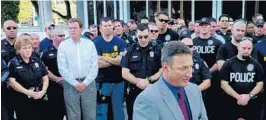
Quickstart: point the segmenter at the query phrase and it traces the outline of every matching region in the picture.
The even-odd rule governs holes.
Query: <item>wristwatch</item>
[[[248,96],[249,94],[250,99],[253,99],[257,96],[252,95],[254,94],[249,93]]]
[[[151,77],[147,77],[147,79],[149,82],[150,84],[152,81]]]

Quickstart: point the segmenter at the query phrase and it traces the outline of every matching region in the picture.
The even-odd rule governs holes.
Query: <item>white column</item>
[[[52,6],[51,1],[38,1],[39,5],[38,3],[39,7],[39,23],[41,31],[43,31],[45,27],[46,24],[54,22],[52,20]]]
[[[216,0],[212,0],[212,17],[216,19],[217,19],[217,4]]]
[[[86,19],[84,15],[84,14],[86,10],[84,12],[85,7],[84,9],[84,1],[76,1],[76,8],[77,16],[82,22],[84,26],[82,27],[85,28],[85,23],[86,25],[85,20]]]
[[[245,11],[246,13],[245,8],[246,8],[245,5],[245,0],[242,0],[242,18],[245,18],[245,13],[246,15]]]
[[[195,21],[195,0],[192,0],[191,3],[191,21]]]
[[[88,20],[89,16],[88,18],[88,1],[87,0],[83,0],[84,5],[83,3],[84,13],[84,27],[85,29],[89,29],[89,24],[90,24]]]
[[[97,25],[97,13],[96,4],[96,0],[93,0],[93,5],[94,19],[94,24]]]
[[[223,12],[222,8],[223,8],[222,0],[218,0],[217,3],[217,7],[216,5],[217,9],[217,16],[216,14],[217,18],[216,19],[218,20],[220,16],[221,16]]]
[[[113,0],[114,4],[113,2],[114,6],[114,18],[117,19],[117,7],[116,0]]]
[[[119,18],[120,20],[124,20],[123,11],[123,0],[119,0]]]
[[[146,0],[146,17],[148,17],[149,13],[149,0]]]
[[[124,5],[123,10],[124,17],[123,20],[126,21],[127,21],[128,17],[127,10],[127,2],[129,1],[123,1],[123,7]]]
[[[107,15],[106,0],[103,0],[103,5],[104,9],[103,7],[104,13],[104,17],[108,16]]]
[[[172,11],[171,0],[168,0],[168,14],[170,19],[172,18],[171,9]]]

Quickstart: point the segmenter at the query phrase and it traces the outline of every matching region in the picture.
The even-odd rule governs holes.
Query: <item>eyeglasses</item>
[[[189,48],[193,48],[193,45],[185,45]]]
[[[150,30],[151,33],[157,33],[159,31],[157,30]]]
[[[239,42],[247,40],[252,41],[253,41],[253,38],[249,37],[242,37],[240,41]]]
[[[5,29],[10,30],[12,29],[15,30],[19,27],[8,27]]]
[[[146,35],[144,36],[138,36],[138,39],[144,39],[142,38],[146,39],[150,36]]]
[[[168,23],[169,21],[170,20],[160,19],[158,20],[161,22],[163,22]]]
[[[55,36],[61,37],[65,37],[65,35],[63,34],[61,35],[57,35]]]

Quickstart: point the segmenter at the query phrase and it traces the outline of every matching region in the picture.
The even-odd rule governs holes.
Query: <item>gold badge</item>
[[[116,45],[112,48],[114,48],[114,51],[118,51],[118,46]]]

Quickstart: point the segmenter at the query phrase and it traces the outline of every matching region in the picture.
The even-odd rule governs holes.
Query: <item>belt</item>
[[[80,78],[76,78],[74,79],[80,82],[83,82],[84,81],[86,77],[82,77]]]

